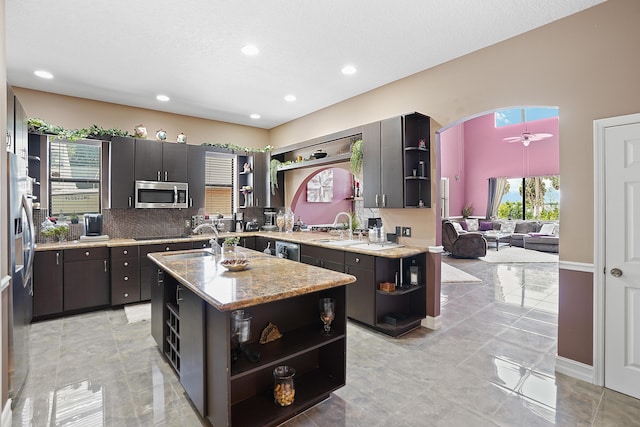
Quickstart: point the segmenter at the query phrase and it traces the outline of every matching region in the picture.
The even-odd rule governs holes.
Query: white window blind
[[[205,212],[209,214],[220,213],[227,217],[233,215],[234,197],[234,157],[208,152],[205,161]]]
[[[214,154],[208,153],[206,159],[205,185],[210,186],[226,186],[233,187],[233,157],[219,157]]]

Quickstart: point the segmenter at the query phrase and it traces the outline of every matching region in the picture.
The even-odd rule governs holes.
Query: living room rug
[[[138,322],[143,321],[147,321],[151,319],[151,303],[141,304],[126,306],[125,305],[124,309],[127,320],[129,324]]]
[[[443,262],[441,264],[441,283],[466,283],[481,282],[481,280],[476,277],[461,270]]]
[[[525,263],[529,262],[536,263],[549,263],[558,262],[559,258],[558,254],[525,249],[518,247],[503,247],[498,251],[489,247],[487,251],[487,255],[478,259],[491,263]]]

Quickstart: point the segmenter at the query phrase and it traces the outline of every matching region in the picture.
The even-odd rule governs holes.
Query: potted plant
[[[360,138],[352,144],[351,148],[351,152],[350,163],[351,169],[354,175],[360,175],[362,169],[363,159],[363,142]]]
[[[239,241],[239,237],[227,237],[224,241],[222,247],[222,255],[223,259],[234,259],[237,246]]]
[[[465,204],[461,212],[464,219],[468,218],[472,213],[473,215],[473,205],[469,203],[468,203],[466,204]]]
[[[275,189],[278,188],[277,174],[279,166],[281,165],[281,163],[278,159],[272,158],[270,164],[270,183],[271,191],[272,195],[275,195]]]
[[[71,225],[72,224],[77,224],[79,223],[79,219],[77,214],[75,213],[77,212],[73,212],[70,216]]]

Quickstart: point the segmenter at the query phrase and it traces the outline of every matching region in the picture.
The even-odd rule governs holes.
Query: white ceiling
[[[255,0],[230,1],[208,0],[6,0],[6,49],[8,82],[15,86],[269,129],[338,102],[501,41],[598,4],[605,0],[282,0],[275,1]],[[258,55],[249,58],[239,51],[248,42],[261,49]],[[43,80],[33,74],[38,68],[54,73],[54,80]],[[340,70],[346,63],[358,67],[356,75],[344,76]],[[157,94],[167,94],[172,100],[163,103],[154,99]],[[286,94],[294,94],[298,99],[291,104],[283,99]],[[262,115],[258,120],[248,118],[253,112]]]

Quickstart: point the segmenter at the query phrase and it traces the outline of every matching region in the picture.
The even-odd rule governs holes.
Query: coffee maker
[[[242,232],[244,229],[244,212],[238,212],[234,214],[235,231],[238,232]]]
[[[102,235],[102,214],[84,214],[84,226],[85,236],[98,236]]]

